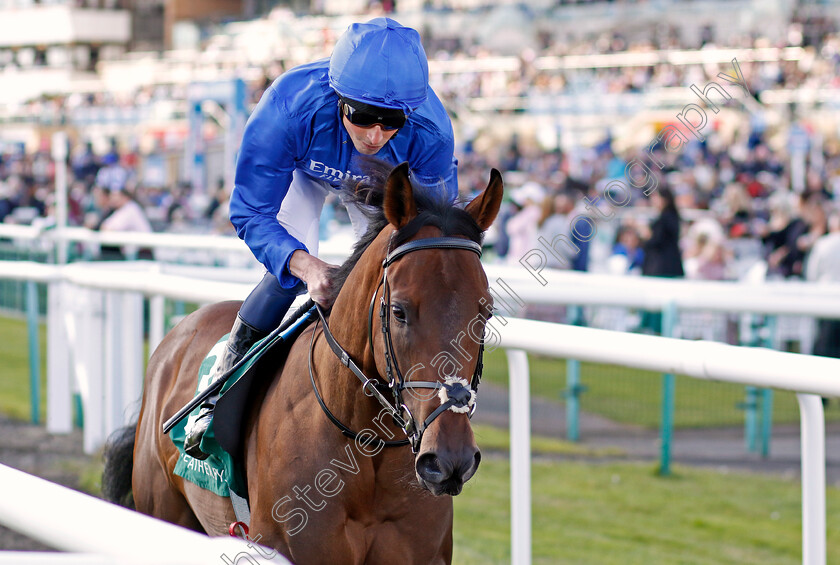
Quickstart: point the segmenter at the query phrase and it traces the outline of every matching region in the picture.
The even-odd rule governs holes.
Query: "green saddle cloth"
[[[210,456],[205,460],[196,459],[184,452],[185,427],[194,421],[200,410],[200,405],[170,430],[170,437],[180,454],[174,470],[175,474],[220,496],[229,497],[231,488],[240,497],[247,497],[246,483],[244,473],[233,457],[218,444],[214,432],[215,419],[212,420],[200,444],[201,450]],[[203,361],[199,369],[196,395],[210,385],[210,378],[214,374],[227,340],[227,334],[215,344]],[[222,388],[222,394],[232,387],[250,368],[257,361],[253,359],[247,363],[228,379]],[[261,341],[256,343],[252,349],[260,345]]]

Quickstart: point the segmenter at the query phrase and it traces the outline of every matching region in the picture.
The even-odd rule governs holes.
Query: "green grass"
[[[801,563],[801,503],[799,482],[763,476],[678,468],[670,478],[656,477],[651,465],[621,463],[532,462],[532,505],[533,555],[535,564],[626,565],[677,564],[718,565],[775,565]],[[477,474],[455,500],[455,562],[461,565],[510,563],[510,494],[508,461],[486,457]],[[828,563],[840,562],[840,489],[827,489]]]
[[[581,397],[581,409],[618,422],[652,428],[660,426],[662,374],[624,367],[593,363],[581,363],[581,384],[586,388]],[[676,376],[676,391],[675,426],[683,428],[740,425],[744,424],[744,412],[739,406],[745,402],[745,387],[737,384],[705,381],[684,376]],[[529,355],[531,389],[532,395],[562,403],[566,383],[566,360]],[[778,423],[799,422],[799,411],[794,392],[773,391],[773,422]],[[484,377],[487,381],[508,387],[507,361],[504,351],[496,350],[485,355]],[[826,411],[826,420],[840,420],[840,407],[835,400]]]
[[[550,437],[541,436],[531,434],[531,452],[536,455],[557,455],[587,457],[620,456],[627,455],[624,451],[618,448],[593,448],[582,444],[565,441]],[[510,436],[507,430],[484,424],[473,424],[472,428],[478,445],[482,450],[509,451],[510,447]]]
[[[0,317],[0,413],[16,419],[30,419],[29,343],[27,325],[25,318]],[[41,383],[39,404],[41,418],[45,415],[46,383],[46,326],[40,323],[39,333]]]

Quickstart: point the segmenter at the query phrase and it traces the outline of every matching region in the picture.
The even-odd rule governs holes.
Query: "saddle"
[[[248,355],[254,353],[252,360],[246,363],[225,382],[215,409],[213,419],[202,441],[202,450],[210,456],[205,460],[197,460],[184,453],[183,448],[187,418],[183,418],[170,430],[170,437],[180,452],[180,456],[174,470],[175,474],[220,496],[228,497],[232,491],[241,497],[247,498],[247,481],[244,473],[243,440],[243,429],[251,407],[256,404],[268,383],[255,386],[257,375],[282,363],[287,355],[292,343],[310,323],[306,322],[294,326],[282,334],[282,339],[273,339],[269,336],[253,345]],[[218,349],[225,346],[227,338],[226,334],[214,345],[200,366],[196,394],[205,389],[201,381],[214,373],[219,356]],[[197,416],[200,405],[190,413],[190,418]]]

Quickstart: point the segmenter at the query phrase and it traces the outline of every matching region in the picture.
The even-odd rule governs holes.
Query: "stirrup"
[[[225,346],[223,356],[218,365],[213,380],[226,372],[231,368],[248,352],[252,345],[267,335],[266,332],[257,329],[250,325],[237,315],[237,317]],[[184,450],[188,455],[201,460],[207,459],[210,455],[200,450],[200,443],[212,420],[216,403],[220,395],[216,395],[205,401],[192,425],[188,430],[184,441]]]
[[[200,445],[205,434],[213,417],[215,403],[211,406],[203,406],[193,425],[187,433],[184,442],[184,450],[186,454],[191,456],[196,459],[203,460],[207,459],[210,455],[201,450]]]

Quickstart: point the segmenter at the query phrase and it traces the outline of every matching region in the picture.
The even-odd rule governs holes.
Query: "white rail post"
[[[122,395],[120,399],[120,413],[122,419],[119,423],[119,427],[129,424],[134,417],[139,413],[139,401],[142,393],[144,358],[143,352],[144,340],[144,300],[141,294],[134,292],[124,292],[122,296],[122,311],[125,316],[122,337],[122,359],[121,372],[118,376],[122,383]]]
[[[83,445],[85,453],[91,454],[101,447],[106,437],[105,390],[105,357],[103,345],[106,341],[105,314],[105,292],[92,288],[88,289],[79,289],[78,294],[86,298],[79,303],[83,311],[79,312],[82,322],[76,337],[75,351],[80,354],[76,364],[76,377],[82,399],[83,413]]]
[[[149,340],[149,356],[151,356],[163,339],[165,332],[165,296],[156,293],[149,298],[150,317]]]
[[[797,398],[800,408],[801,431],[802,497],[802,527],[803,565],[826,565],[826,509],[825,500],[826,494],[825,471],[825,426],[823,405],[820,397],[816,395],[798,393]]]
[[[67,283],[56,281],[48,283],[47,336],[47,410],[46,427],[48,432],[57,434],[70,433],[72,429],[71,361],[65,322],[65,310],[69,303],[69,291]]]
[[[527,354],[524,350],[512,350],[507,350],[509,373],[510,409],[510,451],[511,481],[511,552],[513,565],[531,565],[531,495],[530,402],[529,369]]]
[[[114,431],[127,424],[139,409],[138,401],[142,390],[143,346],[143,298],[139,293],[120,291],[109,291],[104,293],[105,307],[105,349],[104,353],[105,365],[103,386],[105,419],[103,433],[106,438]]]
[[[130,320],[126,318],[123,312],[121,296],[123,293],[115,291],[107,291],[102,293],[104,304],[104,375],[101,383],[103,401],[102,410],[104,419],[103,424],[103,433],[106,438],[112,431],[119,428],[122,424],[121,403],[123,383],[122,370],[122,349],[124,329],[129,325]],[[97,393],[91,385],[91,396]]]

